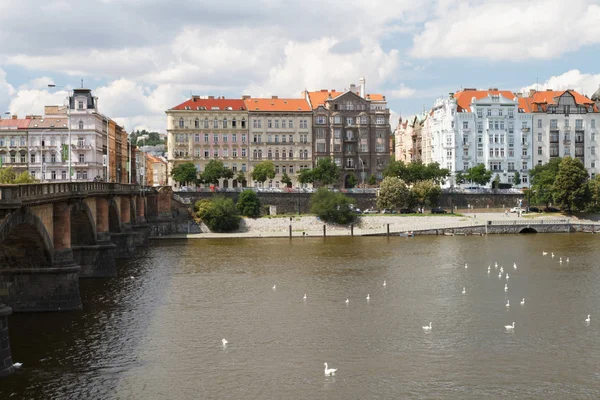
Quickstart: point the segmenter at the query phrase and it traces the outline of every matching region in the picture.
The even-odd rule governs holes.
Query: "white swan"
[[[469,264],[465,263],[465,269],[468,269],[468,265]]]
[[[15,362],[17,363],[13,363],[13,367],[16,369],[20,369],[21,368],[23,364],[19,362]]]
[[[324,367],[325,365],[324,372],[325,376],[328,376],[335,375],[336,370],[337,372],[337,367],[336,369],[332,368],[328,368],[328,365],[326,361],[324,364]]]
[[[518,269],[517,268],[517,266],[515,262],[513,265],[514,270]]]
[[[523,298],[520,303],[520,304],[522,307],[525,303],[525,298]]]
[[[370,294],[367,294],[366,300],[369,301],[370,299]]]
[[[506,280],[509,280],[509,275],[507,272],[506,276]]]
[[[552,251],[551,256],[553,258],[554,258],[554,254]]]
[[[505,328],[507,330],[514,330],[515,326],[515,322],[513,320],[512,325],[506,325]]]
[[[306,300],[307,298],[307,296],[305,292],[303,299]]]
[[[542,251],[542,255],[544,256],[548,254],[546,251]]]
[[[568,264],[570,260],[569,261],[569,257],[568,258],[567,256],[566,261]]]
[[[502,273],[499,273],[498,276],[499,279],[503,278],[502,277]]]
[[[509,285],[505,284],[504,291],[507,292],[508,290],[508,286]]]
[[[496,261],[494,267],[495,265],[495,269],[497,269],[498,265]]]
[[[562,257],[559,258],[559,263],[562,264],[563,260],[562,262]]]
[[[587,318],[585,320],[586,323],[590,323],[591,319],[590,320],[590,315],[588,314]]]
[[[430,322],[428,326],[422,326],[423,330],[426,331],[431,331],[432,327],[432,323]]]
[[[345,302],[347,304],[349,304],[349,299],[347,298]]]
[[[386,287],[387,284],[385,279],[384,281],[383,283],[383,287]]]
[[[506,307],[510,307],[510,303],[509,300],[507,300]]]
[[[273,285],[272,290],[276,290],[276,285]]]
[[[465,295],[466,293],[466,289],[467,288],[463,287],[462,294]]]
[[[225,346],[229,343],[228,342],[224,337],[222,340],[222,345]]]
[[[500,273],[504,273],[503,267],[501,265],[500,269]]]

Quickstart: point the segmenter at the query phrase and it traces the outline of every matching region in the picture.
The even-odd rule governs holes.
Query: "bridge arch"
[[[114,198],[109,200],[108,204],[109,232],[112,233],[118,233],[122,232],[121,220],[120,219],[119,208]]]
[[[92,213],[88,205],[82,201],[76,201],[71,207],[71,245],[92,245],[96,243],[96,224]]]
[[[527,227],[522,229],[518,232],[521,233],[526,234],[537,233],[537,230],[531,227]]]
[[[27,210],[22,209],[11,213],[0,224],[0,269],[18,268],[23,267],[38,268],[49,267],[53,265],[54,251],[53,242],[45,226],[40,218]]]

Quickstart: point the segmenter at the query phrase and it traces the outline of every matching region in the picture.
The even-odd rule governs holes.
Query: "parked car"
[[[522,213],[526,211],[523,208],[519,207],[514,207],[510,209],[510,212],[513,213]]]
[[[440,207],[434,207],[436,208],[432,208],[431,211],[432,214],[446,214],[447,212],[444,208]]]
[[[404,208],[400,210],[400,214],[416,214],[417,212],[416,210],[408,208]]]
[[[559,209],[555,207],[547,207],[542,210],[547,213],[551,212],[553,213],[560,212],[560,209]]]
[[[364,214],[376,214],[378,213],[377,210],[372,209],[368,209],[364,211]]]
[[[534,207],[529,207],[529,211],[532,212],[538,212],[538,213],[542,211],[537,207],[533,206]]]

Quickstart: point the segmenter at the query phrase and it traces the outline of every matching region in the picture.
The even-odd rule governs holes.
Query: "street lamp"
[[[71,145],[72,147],[71,134],[70,106],[71,90],[68,88],[67,108],[68,130],[68,144],[67,148],[68,164],[68,171],[69,181],[72,182],[72,152]],[[63,88],[66,86],[62,85],[48,84],[48,88]]]
[[[361,173],[362,181],[362,186],[364,192],[364,184],[365,186],[364,180],[365,182],[364,162],[360,156],[359,155],[359,160],[362,166],[362,175]]]

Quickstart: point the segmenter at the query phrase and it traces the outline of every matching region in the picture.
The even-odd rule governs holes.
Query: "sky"
[[[517,92],[531,88],[574,89],[591,96],[600,84],[600,0],[500,0],[293,0],[177,0],[0,0],[0,114],[43,114],[43,105],[64,104],[69,88],[88,87],[98,96],[99,111],[113,118],[127,130],[144,129],[166,132],[166,110],[180,104],[193,94],[240,98],[243,93],[256,97],[276,95],[283,97],[300,97],[302,90],[343,89],[365,77],[367,93],[383,93],[392,112],[392,130],[400,117],[407,117],[431,107],[435,99],[464,88],[500,88]]]

